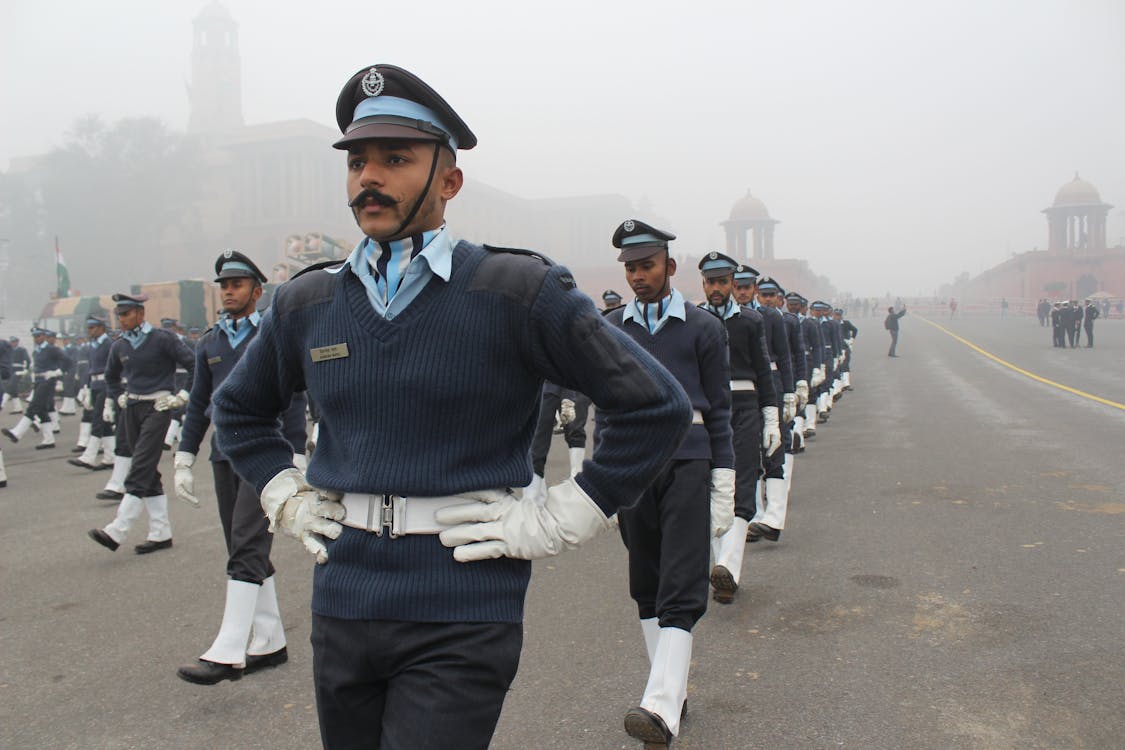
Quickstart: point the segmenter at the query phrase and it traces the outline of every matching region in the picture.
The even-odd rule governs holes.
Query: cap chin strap
[[[414,218],[420,209],[430,190],[436,169],[441,146],[441,142],[435,142],[431,165],[426,184],[410,212],[395,232],[393,238],[399,237]]]

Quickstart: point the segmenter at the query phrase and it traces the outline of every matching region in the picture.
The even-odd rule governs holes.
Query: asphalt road
[[[1125,411],[1058,390],[999,365],[910,314],[904,319],[898,359],[887,359],[881,320],[860,319],[854,385],[797,463],[788,525],[779,544],[761,542],[749,548],[740,596],[731,606],[713,605],[698,627],[689,695],[690,713],[676,745],[679,750],[727,748],[1120,748],[1125,734],[1125,468]],[[142,558],[125,546],[113,554],[87,540],[85,531],[110,521],[115,506],[91,498],[107,478],[66,465],[77,427],[69,417],[56,451],[34,451],[32,441],[4,446],[10,479],[0,498],[0,748],[317,748],[309,644],[310,561],[295,541],[278,538],[274,555],[291,656],[288,665],[214,687],[189,686],[173,673],[208,647],[222,613],[225,556],[206,469],[196,472],[204,509],[172,501],[175,548]],[[621,730],[621,715],[640,699],[648,667],[635,610],[627,594],[624,551],[617,537],[605,537],[574,553],[536,564],[528,599],[524,657],[493,743],[495,750],[640,747]],[[1095,349],[1057,350],[1032,318],[934,321],[1020,368],[1106,399],[1125,404],[1125,321],[1099,321]],[[556,439],[548,474],[561,476],[566,453]],[[170,488],[170,453],[163,467]]]

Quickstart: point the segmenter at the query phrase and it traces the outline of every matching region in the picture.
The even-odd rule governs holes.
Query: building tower
[[[241,74],[237,38],[238,26],[225,7],[213,1],[203,9],[193,21],[193,45],[191,67],[191,82],[189,86],[190,113],[188,127],[188,133],[205,133],[229,131],[243,126],[241,103]]]
[[[1107,246],[1106,237],[1106,218],[1111,205],[1101,201],[1098,191],[1092,184],[1080,178],[1077,173],[1072,181],[1063,185],[1058,191],[1052,206],[1042,210],[1047,216],[1049,231],[1048,251],[1053,252],[1068,252],[1084,254],[1104,252]]]
[[[762,260],[774,260],[773,236],[775,226],[780,222],[771,218],[765,205],[748,190],[745,197],[735,202],[731,210],[729,220],[720,223],[725,228],[727,254],[739,261]],[[747,232],[752,233],[752,254],[748,255],[747,248]]]

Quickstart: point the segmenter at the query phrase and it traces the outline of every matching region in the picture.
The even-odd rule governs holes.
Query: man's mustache
[[[399,202],[390,196],[373,189],[365,189],[349,202],[349,207],[355,208],[361,206],[369,200],[373,200],[380,205],[386,207],[393,206]]]

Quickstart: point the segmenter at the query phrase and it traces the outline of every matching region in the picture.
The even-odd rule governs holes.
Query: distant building
[[[1106,221],[1111,205],[1102,201],[1099,192],[1093,185],[1076,174],[1074,179],[1060,187],[1051,206],[1043,210],[1048,222],[1048,249],[1020,253],[951,289],[953,293],[967,300],[985,301],[992,300],[1083,299],[1094,293],[1103,292],[1115,298],[1125,296],[1125,246],[1107,247]]]

